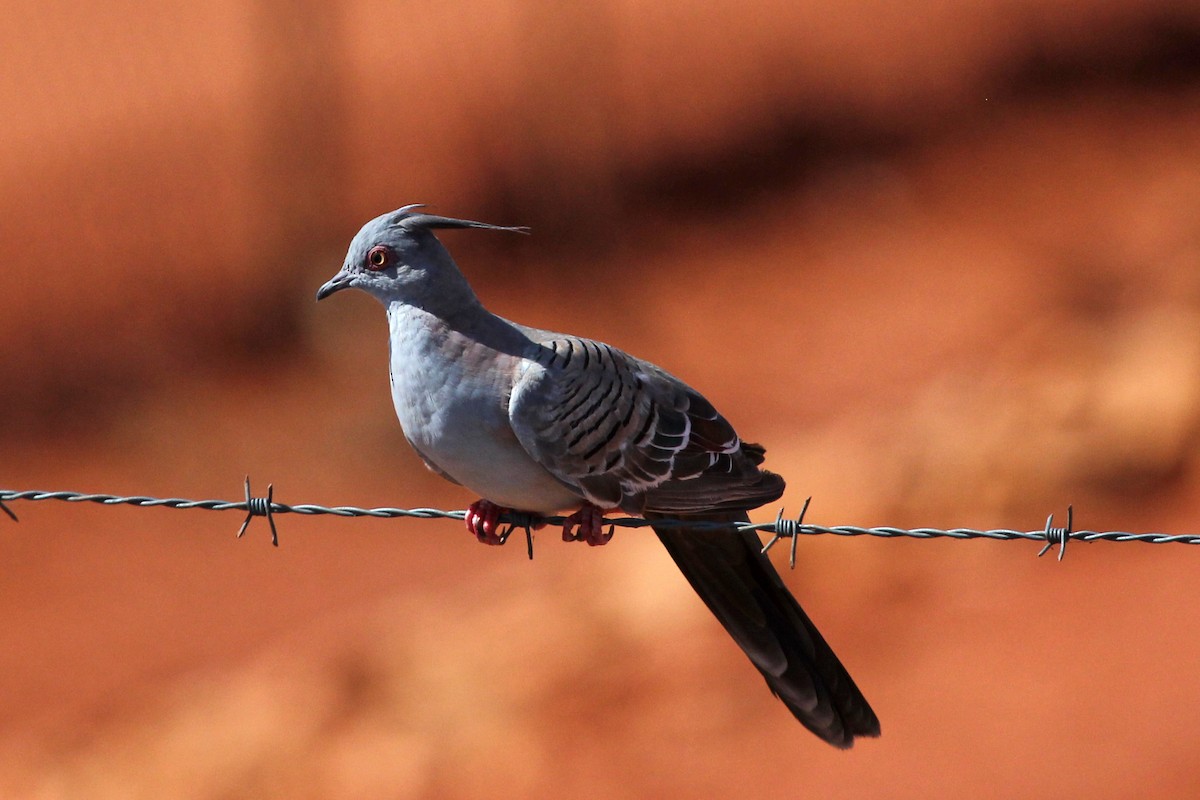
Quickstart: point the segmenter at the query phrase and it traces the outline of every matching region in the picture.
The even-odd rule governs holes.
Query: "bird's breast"
[[[507,507],[548,513],[578,504],[578,496],[559,483],[522,447],[512,430],[508,413],[508,400],[518,357],[496,351],[433,320],[413,319],[416,309],[388,311],[391,328],[390,376],[394,407],[407,438],[422,455],[444,473],[482,497]]]

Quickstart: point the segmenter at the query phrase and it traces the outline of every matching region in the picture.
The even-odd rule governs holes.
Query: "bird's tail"
[[[762,549],[756,533],[717,529],[655,527],[656,533],[690,584],[764,677],[770,689],[805,727],[837,748],[849,748],[857,736],[879,736],[881,724],[843,665],[787,588]],[[716,518],[733,522],[749,521],[745,511],[722,513]],[[713,520],[714,514],[694,514],[697,519]]]

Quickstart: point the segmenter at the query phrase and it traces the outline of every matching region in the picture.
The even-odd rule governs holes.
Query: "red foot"
[[[499,525],[498,520],[499,516],[509,510],[482,499],[470,505],[465,518],[466,529],[477,538],[479,542],[491,545],[501,545],[503,541],[498,532]]]
[[[587,502],[579,510],[565,519],[563,527],[563,541],[585,541],[591,546],[603,545],[609,542],[613,536],[614,528],[611,524],[608,530],[604,531],[604,510]]]
[[[502,534],[499,530],[500,526],[499,517],[514,510],[496,505],[490,501],[482,499],[470,505],[465,518],[466,529],[477,538],[479,542],[491,545],[501,545],[506,541],[509,530]],[[535,522],[530,526],[535,530],[544,527],[544,522]]]

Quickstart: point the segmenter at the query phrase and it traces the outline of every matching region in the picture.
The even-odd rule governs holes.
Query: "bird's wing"
[[[509,401],[509,419],[520,443],[548,472],[598,506],[637,512],[652,510],[668,513],[718,509],[747,509],[775,499],[782,491],[782,480],[758,470],[754,447],[743,444],[730,424],[700,394],[659,368],[601,342],[579,337],[556,335],[543,340],[516,381]]]
[[[509,404],[510,420],[521,444],[550,472],[596,505],[640,512],[655,520],[664,516],[705,522],[749,520],[744,511],[776,499],[783,493],[784,479],[759,467],[765,454],[760,446],[742,443],[730,425],[704,398],[668,373],[604,344],[581,338],[559,336],[542,341],[542,350],[516,382]],[[878,736],[878,720],[840,662],[790,593],[762,551],[756,534],[729,528],[654,524],[655,531],[688,581],[798,720],[822,738],[838,747],[849,747],[856,736]]]

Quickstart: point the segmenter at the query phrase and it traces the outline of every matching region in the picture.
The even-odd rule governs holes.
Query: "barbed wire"
[[[766,553],[781,539],[790,539],[790,564],[794,568],[798,538],[806,535],[871,536],[885,538],[1025,540],[1044,543],[1038,557],[1043,555],[1053,546],[1058,545],[1058,560],[1062,560],[1068,541],[1099,541],[1200,544],[1200,534],[1137,533],[1118,531],[1073,530],[1073,508],[1068,505],[1066,526],[1054,527],[1052,513],[1042,529],[1032,530],[954,528],[950,529],[813,525],[803,521],[812,498],[807,498],[797,519],[785,518],[781,508],[773,522],[752,523],[628,517],[606,518],[605,524],[622,528],[686,528],[704,530],[736,528],[739,532],[750,531],[772,535],[762,549]],[[128,496],[68,491],[49,491],[0,489],[0,509],[15,522],[19,517],[5,504],[17,501],[56,501],[96,503],[107,506],[122,505],[218,511],[243,511],[246,515],[236,536],[241,539],[254,516],[266,517],[271,531],[272,544],[278,547],[279,541],[275,520],[277,514],[329,515],[351,518],[367,517],[389,519],[399,518],[464,520],[468,511],[419,508],[328,506],[313,504],[293,505],[275,502],[271,483],[265,496],[253,496],[247,476],[243,501],[198,500],[175,497]],[[543,525],[562,525],[568,518],[506,511],[498,519],[508,527],[500,534],[503,542],[517,529],[525,532],[529,557],[532,558],[532,530]]]

